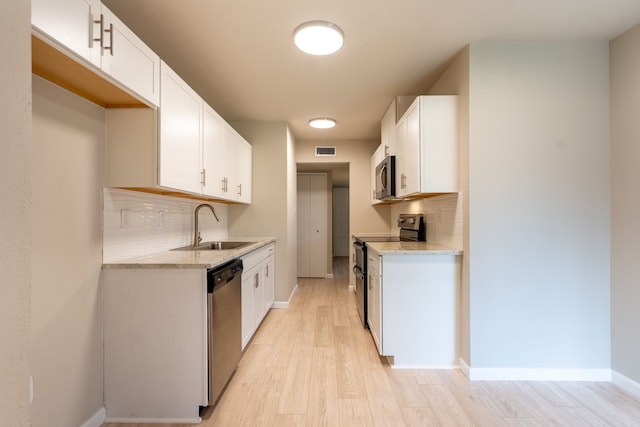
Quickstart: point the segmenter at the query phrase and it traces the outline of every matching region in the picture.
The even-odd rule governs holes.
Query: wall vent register
[[[336,147],[334,146],[316,146],[315,149],[315,155],[318,156],[336,156]]]

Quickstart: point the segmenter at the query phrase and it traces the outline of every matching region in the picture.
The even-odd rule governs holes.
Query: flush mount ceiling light
[[[294,41],[297,47],[304,52],[314,55],[327,55],[336,52],[342,47],[344,38],[342,30],[336,25],[330,22],[324,21],[311,21],[302,24],[297,27],[294,32]]]
[[[336,121],[335,120],[330,118],[323,117],[321,118],[316,118],[312,119],[309,121],[309,125],[314,128],[321,129],[327,129],[332,128],[336,125]]]

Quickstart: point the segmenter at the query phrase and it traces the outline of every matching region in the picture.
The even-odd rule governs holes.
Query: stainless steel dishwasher
[[[213,405],[217,401],[225,386],[234,372],[242,355],[241,342],[241,325],[242,321],[241,306],[241,278],[243,267],[241,259],[235,259],[221,266],[207,270],[207,280],[208,296],[207,300],[208,318],[208,333],[209,405]]]

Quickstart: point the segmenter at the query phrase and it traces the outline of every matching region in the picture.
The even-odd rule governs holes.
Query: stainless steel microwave
[[[375,175],[376,188],[375,189],[376,199],[382,200],[385,199],[395,197],[396,192],[395,177],[395,156],[387,156],[376,166]]]

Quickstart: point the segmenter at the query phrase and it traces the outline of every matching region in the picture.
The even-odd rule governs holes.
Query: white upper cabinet
[[[236,171],[237,180],[236,183],[236,200],[242,203],[252,203],[252,146],[239,135],[236,141],[237,154]]]
[[[381,121],[381,135],[382,157],[384,157],[396,154],[396,116],[397,100],[394,98],[385,113]]]
[[[209,106],[205,104],[204,119],[203,164],[203,172],[205,177],[203,189],[204,194],[242,203],[251,203],[252,155],[252,146],[241,136]]]
[[[203,137],[203,193],[210,196],[222,198],[226,197],[224,190],[224,169],[229,162],[231,153],[228,153],[225,137],[225,130],[226,122],[208,105],[204,104]]]
[[[159,114],[159,186],[200,194],[202,188],[201,179],[201,152],[203,105],[203,101],[198,94],[189,87],[176,73],[163,62],[161,66],[161,94]]]
[[[154,106],[159,104],[159,76],[160,58],[147,46],[98,0],[32,0],[32,25],[41,34],[70,54],[83,60],[100,70],[114,82]]]
[[[396,192],[398,197],[458,192],[457,102],[457,96],[418,96],[397,123],[396,170]]]
[[[383,202],[376,198],[376,176],[375,174],[377,165],[384,159],[383,152],[384,154],[384,146],[382,143],[375,151],[371,158],[371,174],[371,204],[378,204]],[[394,125],[394,134],[395,132],[395,123]]]
[[[126,87],[131,89],[155,105],[159,104],[160,58],[145,44],[108,9],[103,4],[102,11],[104,19],[103,25],[108,32],[103,32],[104,44],[109,48],[103,50],[101,69]]]
[[[32,25],[52,39],[79,56],[98,67],[101,65],[101,54],[100,43],[92,41],[94,37],[99,38],[100,29],[94,25],[94,20],[100,20],[102,4],[99,0],[32,0]]]

